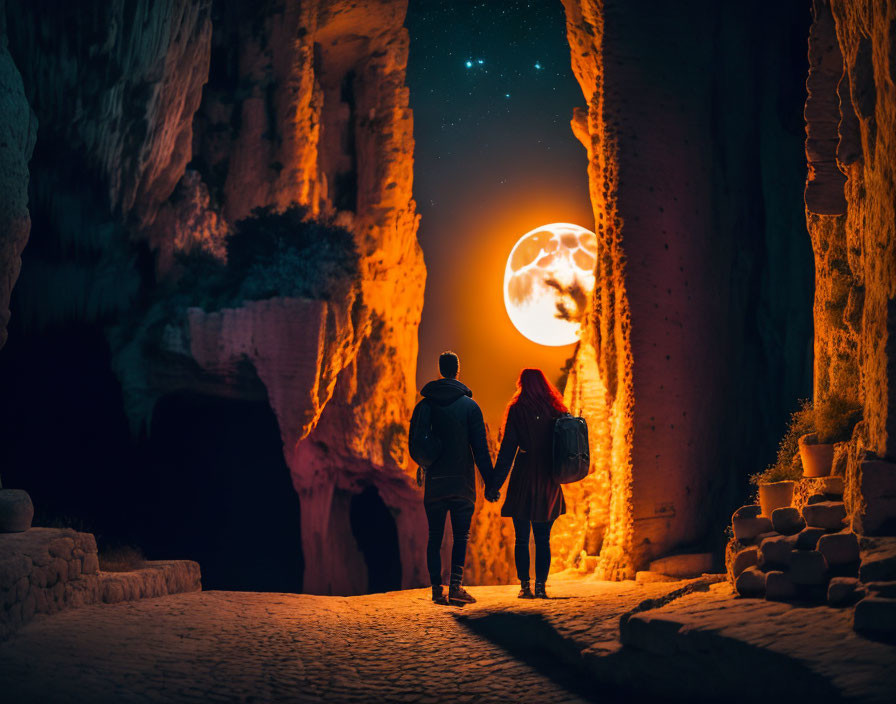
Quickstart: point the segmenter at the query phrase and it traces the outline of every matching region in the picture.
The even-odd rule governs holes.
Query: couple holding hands
[[[494,466],[489,452],[483,415],[469,388],[458,380],[459,362],[456,354],[444,351],[439,358],[440,379],[426,383],[421,392],[423,398],[414,409],[409,436],[411,454],[425,469],[424,505],[428,522],[427,565],[432,586],[432,598],[435,603],[460,605],[476,601],[462,586],[466,551],[476,496],[474,461],[484,481],[486,500],[499,501],[501,487],[512,470],[501,515],[512,519],[515,531],[514,555],[517,574],[521,584],[519,598],[547,598],[545,586],[550,567],[550,534],[553,522],[566,511],[562,489],[552,474],[552,444],[555,420],[568,411],[559,392],[539,369],[522,369],[517,384],[517,389],[507,406],[502,427],[502,442]],[[448,513],[451,517],[453,542],[448,596],[443,593],[440,549]],[[530,588],[529,542],[530,530],[535,540],[535,592]],[[430,439],[438,449],[427,454],[419,448]]]

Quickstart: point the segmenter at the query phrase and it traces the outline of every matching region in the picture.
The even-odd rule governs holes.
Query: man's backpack
[[[571,483],[579,481],[588,475],[590,463],[590,454],[588,440],[588,430],[586,421],[582,418],[567,413],[562,415],[555,421],[553,435],[553,463],[552,470],[553,478],[559,483]]]
[[[432,465],[438,458],[442,450],[442,439],[436,434],[433,424],[433,410],[431,402],[425,399],[419,403],[412,416],[409,432],[408,441],[409,451],[412,459],[421,467],[425,469]]]

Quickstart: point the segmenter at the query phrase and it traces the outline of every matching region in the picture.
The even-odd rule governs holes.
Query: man
[[[472,391],[458,380],[459,358],[452,352],[443,352],[439,358],[440,379],[426,383],[421,392],[423,399],[415,408],[410,427],[419,421],[423,404],[429,404],[433,434],[440,439],[442,447],[437,459],[425,470],[424,505],[428,521],[427,565],[431,581],[433,601],[440,604],[453,603],[457,604],[472,603],[476,601],[462,586],[466,550],[476,497],[474,461],[486,485],[490,484],[493,467],[487,444],[485,426],[481,410],[472,397]],[[441,547],[447,513],[451,516],[453,541],[448,599],[444,596],[442,582]]]

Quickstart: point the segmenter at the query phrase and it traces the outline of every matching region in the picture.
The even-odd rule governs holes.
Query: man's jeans
[[[446,516],[450,512],[453,537],[453,544],[451,556],[451,585],[460,585],[463,577],[466,550],[474,508],[474,504],[463,498],[448,498],[425,504],[425,508],[429,529],[429,536],[427,548],[427,565],[432,586],[442,585],[442,568],[440,551],[445,528]]]

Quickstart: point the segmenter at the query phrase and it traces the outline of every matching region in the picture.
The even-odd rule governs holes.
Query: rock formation
[[[801,179],[799,107],[803,68],[793,63],[793,46],[804,41],[807,20],[796,3],[761,8],[704,2],[641,5],[610,0],[564,0],[573,68],[587,104],[573,113],[572,128],[588,152],[588,173],[598,241],[597,287],[569,377],[565,396],[574,410],[589,418],[595,460],[591,477],[571,490],[570,513],[558,522],[555,549],[560,548],[567,566],[575,562],[608,578],[630,577],[652,559],[705,541],[715,512],[729,504],[744,475],[768,455],[787,408],[802,391],[808,324],[808,254],[793,179]],[[753,49],[746,37],[764,37]]]
[[[896,4],[815,0],[809,46],[810,68],[808,83],[806,156],[810,166],[806,190],[806,215],[815,255],[815,330],[814,397],[817,404],[834,396],[861,404],[864,419],[853,431],[846,472],[846,501],[857,533],[896,535],[896,392],[892,383],[896,367],[896,185],[894,173],[896,154],[896,34]]]
[[[27,241],[30,229],[30,218],[28,210],[28,165],[35,142],[37,123],[25,97],[21,77],[7,49],[5,3],[0,2],[0,348],[4,346],[9,315],[8,307],[12,288],[18,276],[21,264],[20,255]]]
[[[28,102],[43,125],[31,167],[33,239],[40,242],[16,293],[31,327],[67,320],[99,322],[107,327],[114,368],[122,384],[125,407],[137,433],[148,427],[158,400],[172,393],[187,392],[228,398],[267,399],[279,422],[284,454],[301,501],[302,539],[306,568],[305,592],[348,593],[367,590],[364,559],[353,543],[349,517],[353,496],[373,485],[397,522],[404,586],[423,583],[423,508],[408,474],[405,433],[413,399],[417,341],[425,272],[416,235],[418,220],[412,194],[413,158],[412,118],[404,76],[409,41],[403,23],[407,2],[392,0],[256,4],[207,0],[107,3],[87,0],[49,11],[49,3],[12,2],[3,14],[16,18],[9,45],[24,82],[24,96],[13,79],[4,80],[2,110],[12,118],[15,188],[2,189],[19,232],[27,234],[24,169],[35,129]],[[349,229],[359,256],[358,272],[337,291],[199,306],[171,292],[183,287],[179,257],[204,253],[220,261],[227,257],[226,236],[259,206],[282,210],[293,204],[304,207],[309,219]],[[21,235],[12,241],[11,261],[22,247]],[[16,76],[4,51],[0,65]]]

